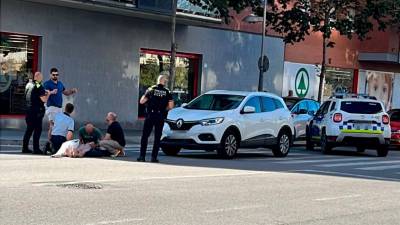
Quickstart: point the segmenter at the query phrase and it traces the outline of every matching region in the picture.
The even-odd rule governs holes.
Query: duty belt
[[[159,110],[155,110],[153,109],[148,111],[151,113],[163,113],[163,111]]]

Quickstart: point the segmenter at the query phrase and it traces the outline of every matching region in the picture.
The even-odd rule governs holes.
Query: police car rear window
[[[343,101],[341,104],[341,110],[347,112],[347,113],[360,114],[374,114],[382,112],[382,109],[381,104],[374,102],[363,102],[347,101]]]

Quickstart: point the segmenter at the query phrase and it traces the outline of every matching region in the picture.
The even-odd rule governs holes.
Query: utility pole
[[[170,91],[173,91],[175,80],[175,70],[176,62],[175,64],[176,58],[176,44],[175,39],[176,21],[177,1],[178,0],[172,0],[172,12],[171,31],[171,49],[170,64],[170,68],[169,87]]]
[[[263,91],[263,80],[264,72],[269,68],[266,68],[266,66],[264,62],[264,38],[266,30],[266,16],[267,4],[267,0],[264,0],[263,17],[262,29],[261,42],[261,51],[259,61],[259,78],[258,87],[258,91]]]

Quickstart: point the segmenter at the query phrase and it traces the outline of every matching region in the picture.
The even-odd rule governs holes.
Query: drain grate
[[[66,183],[62,184],[58,184],[55,186],[64,188],[79,189],[101,189],[104,187],[100,184],[92,183],[69,183],[65,184]]]

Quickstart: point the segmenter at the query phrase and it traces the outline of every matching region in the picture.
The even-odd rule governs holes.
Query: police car
[[[307,136],[306,141],[307,149],[313,150],[315,144],[320,144],[322,153],[327,153],[331,152],[333,147],[340,146],[352,146],[357,147],[357,151],[362,152],[367,148],[375,148],[379,157],[385,157],[388,153],[388,148],[390,143],[391,131],[389,117],[385,110],[383,104],[374,97],[363,95],[350,95],[337,95],[332,97],[321,105],[321,106],[307,128]]]
[[[236,154],[239,147],[253,148],[260,147],[268,147],[272,148],[273,154],[278,157],[283,157],[287,155],[289,151],[293,137],[294,131],[291,113],[281,98],[273,94],[262,92],[248,92],[216,90],[205,93],[182,107],[176,108],[170,111],[164,126],[161,144],[162,151],[168,155],[177,155],[181,149],[216,150],[219,155],[224,158],[233,158]]]

